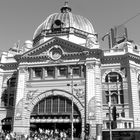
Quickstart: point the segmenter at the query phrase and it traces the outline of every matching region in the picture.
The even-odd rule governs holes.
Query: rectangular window
[[[40,102],[39,105],[39,113],[42,113],[40,114],[44,113],[44,106],[45,108],[44,100]]]
[[[13,106],[14,104],[14,91],[11,91],[9,95],[9,106]]]
[[[72,112],[72,105],[71,101],[67,101],[66,108],[67,106],[66,110],[67,108],[66,112],[70,112],[68,113]]]
[[[123,104],[124,104],[124,99],[123,90],[121,90],[120,93],[120,103]]]
[[[46,113],[50,113],[52,108],[51,104],[52,102],[51,103],[51,98],[47,98],[49,99],[46,99]]]
[[[54,67],[47,67],[47,77],[54,77],[55,75],[55,71]]]
[[[52,110],[53,108],[52,112],[54,113],[57,113],[58,111],[58,99],[59,98],[55,97],[53,99],[53,107]]]
[[[80,76],[81,75],[80,66],[74,66],[73,68],[72,66],[73,72],[73,76]]]
[[[59,112],[61,113],[65,112],[65,101],[62,97],[62,100],[60,97],[60,106],[59,104],[60,108],[59,106]]]
[[[36,107],[33,108],[32,114],[37,114],[38,112],[38,104],[34,106]]]
[[[106,100],[106,104],[108,104],[109,100],[109,92],[107,91],[105,91]]]
[[[33,77],[40,78],[42,78],[42,68],[34,68],[34,73]]]
[[[58,76],[62,76],[66,77],[67,75],[67,67],[65,66],[60,66],[62,67],[58,67]]]

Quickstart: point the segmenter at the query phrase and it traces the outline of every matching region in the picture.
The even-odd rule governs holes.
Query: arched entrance
[[[39,130],[40,128],[44,130],[57,130],[60,132],[65,131],[70,138],[71,134],[71,127],[72,101],[68,98],[64,96],[60,95],[50,95],[46,97],[45,97],[35,104],[30,116],[30,128],[32,131]],[[74,109],[73,114],[74,132],[74,137],[80,137],[82,129],[82,125],[81,114],[76,104],[74,102],[73,111]]]

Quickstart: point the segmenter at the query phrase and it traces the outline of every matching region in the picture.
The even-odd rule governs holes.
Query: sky
[[[7,51],[9,48],[13,47],[20,39],[20,45],[21,47],[26,40],[31,40],[33,39],[33,35],[36,29],[49,15],[57,12],[59,13],[60,12],[60,8],[64,5],[65,0],[0,0],[0,51]],[[135,41],[136,43],[140,45],[140,0],[69,0],[69,5],[72,9],[72,13],[75,14],[83,16],[90,20],[95,30],[99,37],[99,41],[102,49],[108,49],[108,42],[106,38],[104,42],[101,39],[110,29],[116,25],[119,25],[129,20],[125,25],[127,27],[128,31],[128,38]]]

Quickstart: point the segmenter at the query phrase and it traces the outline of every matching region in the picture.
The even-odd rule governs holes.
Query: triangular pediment
[[[94,51],[95,51],[77,44],[74,43],[57,37],[55,37],[51,39],[38,46],[37,46],[25,53],[21,55],[16,57],[18,61],[19,60],[23,60],[27,59],[25,60],[32,58],[51,59],[55,60],[66,57],[72,57],[79,56],[83,54],[84,55],[88,53],[90,53]]]
[[[23,57],[25,54],[26,56],[29,55],[39,55],[45,52],[46,52],[51,48],[56,45],[60,46],[61,48],[62,50],[63,48],[64,53],[72,53],[76,52],[89,51],[89,49],[79,45],[63,39],[56,37],[53,38],[38,46],[29,51],[24,54],[23,53]]]

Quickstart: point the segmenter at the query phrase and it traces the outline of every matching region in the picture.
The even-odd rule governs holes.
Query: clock
[[[58,47],[60,46],[55,45],[50,51],[50,55],[51,59],[56,61],[56,60],[60,59],[62,55],[62,50]]]

